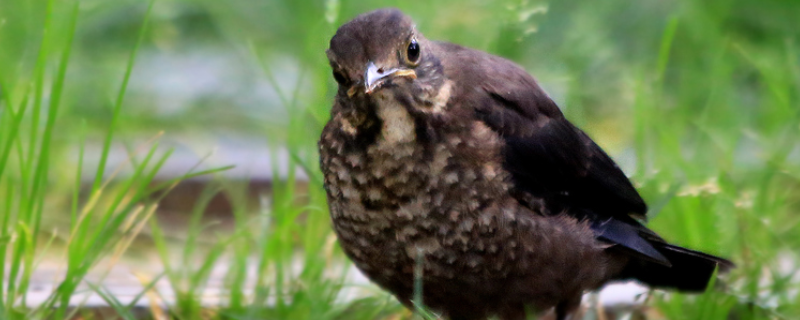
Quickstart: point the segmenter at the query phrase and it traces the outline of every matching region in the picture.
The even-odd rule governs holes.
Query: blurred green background
[[[0,319],[84,317],[143,319],[391,319],[414,317],[385,294],[357,283],[331,234],[316,156],[316,143],[336,90],[324,52],[337,27],[360,13],[386,6],[398,7],[413,17],[426,37],[484,50],[516,61],[536,77],[572,122],[587,131],[627,172],[651,207],[651,227],[672,242],[731,258],[739,267],[724,278],[727,284],[698,297],[652,292],[646,302],[613,315],[663,319],[800,319],[800,227],[800,2],[792,0],[620,1],[305,1],[199,0],[117,1],[0,0],[0,247],[0,275]],[[132,301],[117,299],[102,277],[89,281],[86,277],[119,264],[145,264],[150,275]],[[26,298],[45,260],[64,267],[44,301],[33,303]],[[111,311],[97,313],[72,300],[84,290],[99,295]],[[201,294],[208,286],[220,289],[218,304],[207,304]],[[144,300],[165,302],[169,308],[138,303]],[[169,298],[157,288],[160,280],[171,293]],[[354,286],[368,293],[349,297]],[[589,311],[586,320],[599,316]]]

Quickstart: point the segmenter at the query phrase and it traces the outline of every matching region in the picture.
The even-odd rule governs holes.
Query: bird
[[[446,319],[525,319],[529,315],[550,314],[561,320],[576,316],[583,294],[615,281],[635,280],[650,287],[702,293],[717,270],[722,273],[734,267],[732,261],[671,244],[644,225],[648,207],[623,171],[588,135],[567,120],[559,108],[528,72],[510,60],[455,44],[426,39],[411,18],[398,9],[386,8],[361,14],[339,27],[325,52],[338,87],[328,120],[318,142],[319,160],[333,229],[345,254],[366,277],[395,296],[405,307],[416,308],[415,301]]]

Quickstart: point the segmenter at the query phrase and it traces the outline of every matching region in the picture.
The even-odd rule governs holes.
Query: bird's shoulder
[[[567,120],[557,105],[527,71],[517,64],[507,59],[451,43],[438,42],[438,51],[447,57],[442,61],[449,79],[457,79],[455,85],[458,89],[456,104],[471,109],[476,117],[501,136],[505,141],[505,165],[515,178],[519,188],[535,193],[573,194],[573,200],[588,200],[582,198],[593,198],[592,194],[610,197],[577,204],[592,207],[604,202],[611,202],[614,210],[603,209],[602,211],[620,211],[621,216],[630,213],[642,214],[646,213],[646,205],[623,172],[609,156],[585,133]]]
[[[588,135],[568,121],[555,103],[526,70],[512,61],[483,52],[448,43],[438,43],[438,54],[444,56],[443,63],[448,79],[456,79],[457,98],[452,102],[457,109],[469,109],[475,118],[484,123],[502,139],[502,162],[513,183],[512,193],[523,205],[531,199],[545,202],[546,214],[569,214],[581,220],[587,220],[600,238],[620,244],[657,261],[665,261],[642,237],[646,236],[658,240],[657,236],[640,224],[634,217],[644,218],[647,206],[622,170]]]

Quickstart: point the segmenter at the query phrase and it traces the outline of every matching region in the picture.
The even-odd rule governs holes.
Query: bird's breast
[[[362,270],[378,270],[389,273],[400,272],[412,265],[416,255],[435,256],[442,264],[457,263],[464,267],[483,265],[477,259],[463,253],[472,250],[498,250],[497,244],[470,242],[476,232],[496,232],[503,206],[517,205],[508,196],[509,185],[496,153],[496,139],[488,129],[478,123],[452,132],[443,131],[436,134],[437,139],[426,143],[413,139],[414,123],[401,107],[386,105],[377,110],[379,114],[396,116],[395,122],[384,121],[381,136],[371,145],[359,145],[342,129],[329,125],[323,134],[320,144],[321,164],[328,193],[332,222],[343,247]]]

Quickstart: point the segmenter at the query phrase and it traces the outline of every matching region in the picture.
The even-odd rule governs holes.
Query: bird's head
[[[417,31],[413,22],[410,18],[397,9],[380,9],[359,16],[340,27],[331,40],[327,54],[333,72],[333,76],[339,85],[339,95],[354,100],[370,100],[387,96],[378,92],[389,91],[395,96],[399,94],[419,96],[421,93],[433,91],[441,85],[441,65],[431,51],[432,43],[426,39]]]

